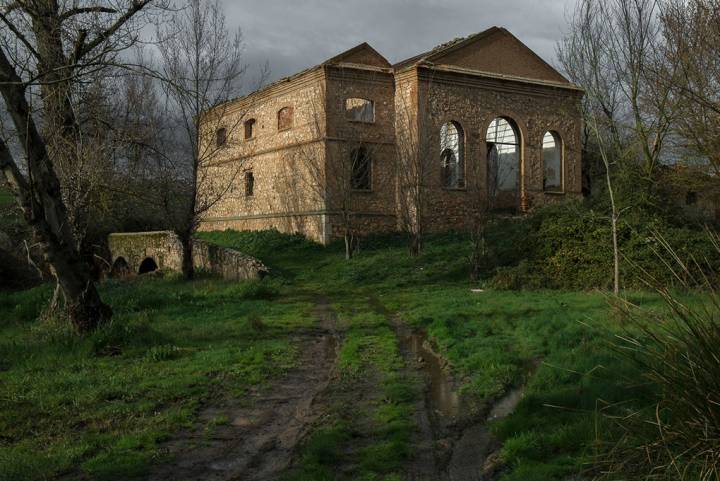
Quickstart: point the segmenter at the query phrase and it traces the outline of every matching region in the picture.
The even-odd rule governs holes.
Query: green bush
[[[523,220],[501,219],[490,224],[487,231],[487,239],[490,252],[491,268],[487,274],[491,286],[500,289],[533,289],[544,288],[581,290],[595,288],[605,289],[611,287],[613,258],[610,220],[591,208],[591,203],[569,203],[561,206],[550,206],[537,210]],[[670,285],[677,285],[677,280],[660,260],[659,253],[663,248],[657,237],[662,236],[684,262],[691,263],[697,262],[695,269],[707,274],[717,272],[720,267],[720,256],[714,249],[704,229],[691,226],[678,226],[666,220],[636,216],[635,223],[621,222],[618,237],[621,256],[621,281],[624,288],[644,288],[649,277]]]

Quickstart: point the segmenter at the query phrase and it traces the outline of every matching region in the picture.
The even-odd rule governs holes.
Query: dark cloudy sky
[[[229,25],[242,28],[245,38],[246,62],[252,70],[267,61],[270,67],[272,80],[288,75],[321,62],[365,40],[393,63],[425,51],[440,43],[483,30],[494,25],[505,27],[551,64],[555,64],[555,43],[560,39],[565,28],[566,19],[577,0],[222,0],[226,7],[226,13]]]

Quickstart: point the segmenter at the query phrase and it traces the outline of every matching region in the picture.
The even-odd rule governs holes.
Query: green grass
[[[311,304],[299,300],[281,301],[267,298],[277,287],[272,281],[237,283],[209,280],[187,283],[172,280],[141,279],[129,283],[105,282],[101,293],[116,311],[113,323],[87,338],[76,338],[63,326],[34,320],[50,294],[47,288],[0,296],[0,319],[3,319],[0,340],[0,434],[0,480],[46,479],[77,467],[94,479],[125,479],[145,472],[149,463],[157,460],[159,444],[177,429],[191,424],[201,401],[209,397],[227,396],[242,397],[246,389],[281,374],[292,366],[297,356],[287,334],[294,329],[312,324]],[[261,319],[263,328],[257,329],[257,319]]]
[[[406,375],[391,322],[371,306],[373,296],[407,322],[425,330],[448,361],[465,394],[489,402],[513,386],[528,382],[527,394],[515,413],[491,427],[504,443],[501,458],[507,467],[504,480],[563,479],[586,468],[594,453],[596,427],[606,428],[596,414],[596,405],[631,398],[642,404],[650,393],[636,385],[632,368],[620,360],[610,347],[614,335],[624,330],[604,295],[596,292],[469,290],[479,286],[468,281],[469,238],[461,232],[432,235],[421,257],[408,258],[402,236],[380,236],[367,240],[358,256],[347,263],[340,242],[325,248],[296,236],[284,236],[274,232],[240,233],[228,231],[201,234],[203,238],[259,257],[272,269],[269,281],[234,283],[204,278],[190,283],[166,278],[103,283],[100,291],[115,311],[113,324],[86,338],[76,338],[61,326],[36,319],[51,294],[47,287],[0,296],[0,480],[48,479],[78,469],[91,479],[127,479],[145,472],[150,464],[162,461],[159,448],[163,440],[195,421],[201,401],[226,396],[241,397],[248,387],[266,382],[292,367],[297,355],[288,333],[314,323],[311,301],[318,294],[329,296],[337,310],[345,333],[339,357],[339,382],[332,386],[329,411],[302,447],[300,464],[288,475],[293,481],[335,479],[340,466],[354,479],[397,480],[412,450],[413,411],[419,385]],[[662,308],[657,297],[636,293],[631,299],[649,309]],[[527,372],[537,359],[543,362],[528,380]]]

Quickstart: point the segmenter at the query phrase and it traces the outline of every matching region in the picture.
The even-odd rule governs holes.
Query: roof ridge
[[[451,40],[439,44],[427,51],[409,58],[400,61],[392,66],[396,70],[407,66],[417,64],[422,62],[433,56],[481,36],[497,30],[501,30],[501,27],[493,26],[481,31],[473,33],[463,37],[457,37]]]

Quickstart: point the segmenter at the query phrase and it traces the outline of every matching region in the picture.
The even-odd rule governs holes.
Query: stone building
[[[494,26],[486,31],[453,41],[393,65],[365,42],[310,69],[280,80],[223,106],[222,123],[212,137],[219,153],[202,174],[216,185],[227,184],[226,194],[207,211],[199,227],[203,230],[256,230],[274,228],[284,232],[299,232],[323,243],[342,235],[347,228],[361,234],[407,228],[407,224],[422,222],[425,230],[464,229],[475,214],[489,210],[521,212],[543,204],[581,195],[581,91],[506,30]]]

